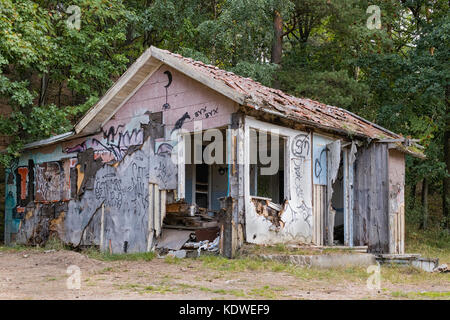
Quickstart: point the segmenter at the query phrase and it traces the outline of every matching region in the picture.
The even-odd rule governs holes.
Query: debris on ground
[[[449,273],[450,271],[450,269],[449,269],[447,264],[444,264],[440,265],[433,270],[433,272],[445,273]]]
[[[164,219],[162,233],[156,244],[156,248],[160,257],[169,256],[173,256],[178,258],[193,257],[198,257],[202,251],[206,251],[214,253],[219,251],[219,223],[217,218],[215,217],[217,212],[181,201],[175,203],[167,204],[166,209],[166,215]]]

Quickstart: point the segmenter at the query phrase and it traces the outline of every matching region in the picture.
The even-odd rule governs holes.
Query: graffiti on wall
[[[310,139],[308,134],[300,134],[295,136],[292,142],[291,147],[292,155],[295,157],[291,158],[293,166],[293,177],[294,193],[297,199],[297,204],[292,206],[293,213],[291,222],[295,221],[299,216],[311,229],[312,208],[305,203],[305,187],[308,187],[305,170],[305,161],[310,157]]]
[[[305,134],[299,134],[293,139],[291,147],[292,153],[295,157],[304,158],[308,156],[310,151],[310,148],[309,135]]]
[[[314,146],[313,147],[313,183],[317,185],[327,185],[327,144],[333,142],[333,140],[319,135],[314,135],[313,142]]]
[[[35,178],[36,186],[35,197],[37,201],[58,201],[63,199],[63,187],[64,171],[62,167],[62,163],[57,161],[53,162],[48,162],[36,165],[35,170]]]
[[[122,160],[124,156],[128,153],[128,149],[133,146],[141,145],[143,142],[144,133],[142,128],[137,128],[130,130],[125,130],[125,125],[119,125],[116,127],[112,126],[107,130],[102,129],[103,139],[102,141],[95,138],[91,140],[93,145],[97,151],[109,153],[116,161]]]
[[[95,185],[94,190],[96,199],[104,202],[105,206],[111,207],[119,209],[122,205],[123,198],[122,183],[121,179],[117,176],[115,172],[102,175],[97,175],[95,181]]]
[[[131,182],[129,189],[131,192],[131,197],[132,195],[131,201],[136,211],[137,210],[147,210],[148,206],[147,188],[146,187],[148,183],[148,172],[146,167],[139,163],[133,162],[131,168],[132,171]]]
[[[184,123],[187,119],[191,119],[191,118],[188,112],[185,112],[182,117],[181,117],[176,121],[174,126],[171,132],[171,134],[175,131],[182,128],[182,127]]]
[[[204,118],[206,119],[214,116],[218,114],[219,112],[218,107],[213,108],[209,109],[208,108],[207,106],[204,106],[194,112],[194,116],[196,119],[199,118]]]
[[[14,179],[8,194],[8,207],[21,219],[16,225],[22,225],[21,242],[42,243],[50,233],[53,223],[62,229],[58,237],[66,243],[77,245],[99,244],[99,212],[105,211],[104,228],[104,240],[111,245],[113,252],[146,250],[148,231],[149,182],[157,185],[162,190],[177,190],[177,166],[172,162],[171,155],[176,142],[165,139],[167,134],[183,127],[190,121],[208,119],[220,114],[217,105],[205,107],[203,102],[194,106],[183,105],[177,112],[173,110],[177,101],[185,102],[182,95],[172,95],[174,84],[172,72],[161,70],[162,80],[158,82],[157,96],[150,90],[141,90],[139,99],[134,99],[132,110],[125,106],[117,114],[97,135],[82,139],[67,141],[57,145],[58,153],[46,153],[42,150],[34,150],[21,159],[34,158],[38,164],[34,166],[32,171],[23,164],[16,177],[13,170]],[[18,206],[17,199],[31,199],[31,205],[24,207]],[[162,115],[173,127],[165,131]],[[147,103],[153,98],[161,98],[155,107]],[[162,85],[165,89],[165,102],[162,92]],[[25,212],[17,215],[17,208]],[[31,216],[26,224],[24,216]],[[143,123],[148,114],[149,122]],[[36,234],[39,238],[29,241]],[[35,187],[30,194],[30,185]],[[46,232],[35,232],[39,228]],[[231,104],[226,107],[232,109]]]

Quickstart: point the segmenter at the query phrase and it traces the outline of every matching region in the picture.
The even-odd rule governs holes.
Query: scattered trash
[[[433,270],[433,272],[447,273],[450,272],[450,269],[449,269],[447,264],[443,264],[441,265],[440,265]]]
[[[50,249],[52,250],[45,250],[44,253],[48,253],[55,252],[57,251],[54,249]]]
[[[238,279],[233,279],[231,280],[226,280],[225,283],[228,284],[235,282],[241,281]]]
[[[28,258],[29,255],[28,254],[24,254],[23,256],[24,258]]]
[[[220,238],[218,235],[215,240],[211,242],[208,240],[201,241],[197,242],[187,242],[184,246],[185,248],[196,249],[197,249],[198,253],[198,255],[200,255],[202,250],[210,252],[218,252],[219,250],[219,244]]]
[[[172,250],[166,255],[168,256],[172,256],[176,258],[182,259],[186,257],[186,250],[178,250],[174,251]]]
[[[220,237],[216,237],[216,239],[212,242],[208,241],[210,240],[201,241],[200,244],[201,244],[198,249],[198,254],[200,255],[201,250],[203,250],[211,252],[215,252],[219,251],[219,243]]]

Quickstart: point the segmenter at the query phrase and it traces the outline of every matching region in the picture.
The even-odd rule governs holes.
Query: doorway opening
[[[334,245],[344,245],[344,181],[343,158],[341,157],[337,176],[332,186],[333,191],[331,203],[331,207],[334,212],[333,242]]]

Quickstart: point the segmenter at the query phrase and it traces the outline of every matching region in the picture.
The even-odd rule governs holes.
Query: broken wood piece
[[[171,204],[166,204],[166,213],[188,213],[189,211],[190,205],[186,203],[173,203]]]
[[[163,248],[171,250],[180,250],[188,240],[189,242],[190,236],[193,232],[188,230],[180,230],[168,229],[164,228],[161,236],[159,240],[157,241],[156,248],[162,249]]]

